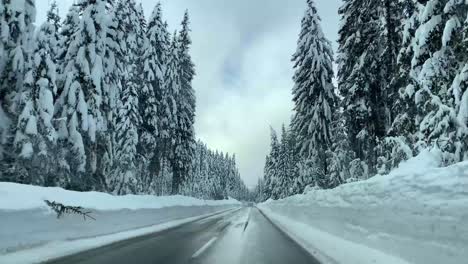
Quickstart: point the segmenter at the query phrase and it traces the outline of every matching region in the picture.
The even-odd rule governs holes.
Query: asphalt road
[[[230,263],[249,264],[320,264],[316,260],[279,230],[255,208],[242,208],[242,209],[213,216],[175,228],[161,232],[127,240],[48,262],[50,264],[125,264],[129,263],[148,264],[226,264]]]

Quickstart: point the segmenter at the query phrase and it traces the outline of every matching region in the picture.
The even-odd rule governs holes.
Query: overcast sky
[[[306,0],[162,0],[164,17],[168,22],[172,30],[178,29],[184,10],[188,9],[190,13],[193,45],[191,53],[196,67],[197,75],[193,84],[197,97],[197,110],[196,129],[197,137],[207,143],[209,147],[231,153],[236,153],[237,161],[242,177],[248,186],[254,186],[263,173],[264,160],[269,148],[270,126],[280,131],[282,123],[288,123],[292,113],[291,93],[293,69],[290,60],[295,50],[300,27],[300,22],[306,8]],[[322,26],[327,36],[336,46],[339,18],[337,13],[341,0],[315,0],[322,19]],[[49,0],[36,0],[38,11],[38,23],[44,22]],[[74,0],[58,0],[62,18]],[[145,12],[149,16],[157,0],[142,0]]]

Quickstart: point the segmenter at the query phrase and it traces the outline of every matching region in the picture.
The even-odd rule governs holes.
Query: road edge
[[[264,211],[268,211],[255,206],[264,217],[276,228],[293,242],[297,245],[305,252],[319,263],[324,264],[340,264],[332,258],[327,255],[322,253],[316,248],[302,240],[298,236],[291,232],[279,222],[273,219]]]
[[[134,229],[97,236],[92,238],[78,239],[70,241],[65,240],[57,242],[68,243],[72,243],[95,239],[103,239],[108,238],[109,240],[100,243],[96,246],[77,248],[68,252],[59,252],[55,255],[42,257],[34,254],[34,250],[40,252],[41,249],[48,250],[58,241],[51,242],[35,247],[17,251],[11,253],[0,255],[0,263],[4,264],[37,263],[48,263],[58,261],[61,259],[69,257],[89,251],[125,242],[131,240],[142,239],[147,236],[152,236],[164,233],[201,220],[215,216],[235,212],[243,208],[240,206],[235,206],[232,208],[226,209],[210,213],[192,217],[175,219],[166,222],[160,223],[154,225],[136,228]],[[122,234],[136,232],[136,235],[130,235],[127,237],[122,236]],[[144,232],[145,230],[149,230],[152,229],[158,229],[155,231]],[[18,261],[15,257],[20,257],[23,261]],[[171,225],[170,222],[176,222]]]

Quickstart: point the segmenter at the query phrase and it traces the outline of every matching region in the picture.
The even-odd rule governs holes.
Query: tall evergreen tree
[[[351,146],[360,162],[366,162],[372,174],[376,169],[377,159],[376,147],[380,139],[386,135],[385,122],[385,113],[382,109],[381,95],[383,86],[381,76],[380,30],[381,26],[379,17],[382,1],[362,0],[364,1],[345,0],[338,13],[342,16],[342,23],[339,33],[338,80],[340,93],[344,98],[345,114]]]
[[[273,199],[278,199],[279,195],[277,187],[278,183],[278,165],[280,150],[280,143],[279,143],[276,131],[271,127],[271,135],[270,152],[267,157],[264,172],[265,185],[264,194],[266,199],[272,198]]]
[[[109,186],[114,193],[118,194],[143,193],[141,179],[138,174],[137,155],[138,132],[141,122],[141,118],[138,107],[138,99],[139,91],[138,86],[142,84],[141,76],[138,71],[141,67],[139,59],[142,53],[140,49],[144,43],[144,29],[141,25],[137,10],[137,6],[134,0],[126,1],[119,1],[117,6],[118,36],[122,56],[120,58],[123,67],[120,83],[121,81],[122,92],[117,104],[118,110],[117,116],[115,156],[116,159],[115,172],[111,179]]]
[[[161,5],[159,2],[153,11],[148,23],[146,34],[146,41],[143,50],[143,68],[144,84],[140,96],[140,112],[143,119],[143,123],[140,129],[140,152],[149,165],[147,170],[152,174],[151,178],[157,177],[163,169],[162,166],[166,163],[162,159],[167,152],[165,142],[161,138],[169,139],[169,134],[165,134],[161,126],[166,113],[162,107],[164,88],[164,79],[168,48],[169,43],[166,42],[166,29],[163,23]]]
[[[350,178],[349,169],[349,165],[353,158],[353,153],[349,145],[349,141],[347,137],[347,130],[345,122],[342,111],[335,111],[331,125],[332,139],[332,145],[327,154],[328,162],[330,167],[327,179],[327,184],[329,188],[333,188],[337,186],[346,182]]]
[[[71,14],[81,16],[78,20],[72,17],[69,21],[79,21],[77,29],[69,28],[74,33],[70,36],[69,45],[63,63],[66,67],[61,70],[63,77],[63,86],[61,94],[59,117],[67,120],[62,125],[61,131],[67,131],[67,139],[72,146],[71,161],[72,171],[80,176],[75,181],[76,186],[71,188],[84,189],[96,189],[101,190],[105,188],[104,169],[109,166],[104,165],[105,155],[109,163],[112,155],[110,134],[114,132],[107,129],[112,128],[113,117],[112,113],[119,90],[116,78],[119,74],[115,61],[114,48],[118,47],[115,42],[116,27],[115,14],[110,11],[113,2],[109,0],[81,0],[78,4],[79,14]]]
[[[68,72],[64,69],[70,69],[71,65],[67,65],[71,58],[68,54],[68,49],[73,40],[74,35],[79,29],[80,18],[78,5],[72,5],[69,10],[62,24],[58,39],[56,60],[57,68],[57,77],[56,81],[57,91],[54,110],[56,122],[57,133],[57,152],[58,168],[57,172],[60,176],[61,185],[66,187],[71,181],[71,173],[75,174],[80,167],[84,172],[85,163],[86,159],[82,142],[81,134],[78,135],[77,120],[70,124],[73,128],[71,134],[68,129],[69,119],[67,118],[72,118],[77,106],[78,99],[81,98],[81,88],[75,91],[74,98],[68,95],[68,87],[64,84],[72,79],[66,79],[74,75],[68,76]]]
[[[55,185],[60,182],[55,176],[54,165],[57,135],[53,122],[54,108],[54,98],[57,92],[56,81],[56,69],[57,39],[59,23],[56,19],[58,16],[56,4],[53,4],[48,12],[48,18],[46,22],[42,24],[36,36],[34,46],[34,52],[31,56],[30,67],[25,79],[20,105],[23,107],[18,122],[18,130],[16,134],[15,143],[21,148],[19,157],[22,162],[22,168],[25,169],[30,176],[33,184],[44,185]]]
[[[289,167],[291,160],[288,141],[289,139],[289,134],[286,129],[284,124],[283,124],[281,133],[281,137],[279,153],[278,161],[277,176],[277,184],[276,189],[274,192],[278,198],[284,198],[290,195],[288,193],[289,186],[291,186],[289,171]]]
[[[188,175],[191,161],[193,157],[195,143],[194,134],[195,110],[195,93],[192,87],[192,81],[195,73],[193,64],[189,53],[189,49],[191,42],[189,35],[189,20],[187,11],[182,22],[182,28],[177,37],[177,50],[176,48],[178,62],[177,71],[177,75],[179,83],[179,90],[176,97],[177,121],[175,131],[175,145],[173,162],[174,180],[177,186],[177,181],[183,182],[183,175]],[[224,191],[224,181],[221,181],[221,187]]]
[[[170,48],[170,52],[168,58],[167,68],[165,72],[165,79],[164,88],[162,96],[161,109],[164,113],[164,117],[161,121],[161,130],[164,147],[169,150],[167,156],[170,161],[173,171],[172,190],[172,194],[177,194],[179,191],[179,187],[183,181],[183,171],[185,167],[185,160],[178,159],[175,155],[176,151],[180,153],[183,151],[177,129],[178,129],[179,121],[178,115],[179,111],[176,99],[179,98],[180,89],[179,62],[179,49],[176,32],[174,34],[173,40]]]
[[[394,168],[402,161],[411,158],[414,154],[414,146],[416,142],[417,122],[417,110],[414,97],[415,93],[416,80],[415,76],[411,76],[411,62],[414,53],[412,43],[416,30],[419,25],[419,11],[417,0],[406,0],[401,2],[401,10],[404,15],[403,22],[400,26],[402,33],[401,45],[397,59],[397,70],[394,75],[392,81],[392,85],[394,89],[392,112],[393,117],[392,124],[388,132],[388,136],[385,143],[388,147],[383,149],[391,154],[389,168]]]
[[[418,75],[415,96],[416,103],[421,119],[419,123],[419,148],[432,147],[438,147],[444,154],[444,164],[448,165],[461,160],[464,154],[458,150],[460,146],[459,129],[460,125],[457,118],[457,108],[453,95],[456,87],[452,85],[466,57],[466,50],[458,51],[464,46],[462,34],[453,34],[462,27],[461,21],[466,21],[467,4],[459,1],[439,1],[429,0],[424,6],[419,17],[421,23],[416,31],[413,46],[414,53],[412,61],[412,67],[413,75]]]
[[[295,63],[296,72],[294,76],[295,85],[293,89],[293,100],[295,104],[295,115],[292,121],[292,128],[297,136],[301,156],[305,159],[315,159],[319,168],[323,175],[327,175],[329,166],[326,156],[326,151],[330,148],[331,144],[330,125],[337,99],[337,97],[334,92],[333,77],[333,53],[330,42],[326,39],[320,25],[320,18],[318,14],[313,0],[307,0],[308,7],[305,15],[302,21],[302,28],[298,42],[297,52],[292,56]]]
[[[10,181],[30,182],[32,179],[25,179],[28,174],[21,172],[16,161],[16,154],[23,154],[22,157],[29,158],[31,153],[31,147],[30,138],[34,133],[33,129],[27,130],[27,124],[34,121],[34,115],[25,116],[31,113],[26,106],[31,105],[32,96],[29,95],[33,84],[32,75],[32,52],[33,46],[34,24],[36,12],[34,0],[26,1],[4,1],[1,6],[0,17],[2,24],[1,30],[0,59],[0,136],[0,160],[2,160],[1,173],[0,177]]]

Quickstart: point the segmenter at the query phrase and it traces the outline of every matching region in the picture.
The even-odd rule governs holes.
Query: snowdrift
[[[0,210],[16,210],[39,209],[48,209],[43,200],[55,201],[72,206],[81,206],[85,208],[99,210],[117,210],[128,209],[132,210],[147,209],[156,209],[174,206],[213,206],[239,204],[239,202],[233,199],[229,200],[215,201],[207,201],[185,196],[163,196],[159,197],[151,195],[136,195],[114,196],[106,193],[96,192],[76,192],[54,187],[40,187],[36,186],[11,183],[0,182]]]
[[[344,185],[332,190],[313,190],[303,195],[299,195],[278,201],[269,201],[259,206],[266,214],[307,248],[321,256],[324,263],[392,263],[453,264],[466,263],[468,256],[468,161],[444,168],[438,168],[441,156],[435,151],[428,151],[402,164],[398,169],[385,176],[378,175],[368,180]]]
[[[170,227],[204,215],[211,214],[241,206],[237,200],[212,201],[206,201],[184,196],[175,196],[159,197],[147,195],[141,196],[136,195],[118,196],[96,192],[88,192],[84,193],[69,191],[59,188],[51,188],[0,182],[0,263],[30,263],[32,259],[39,261],[44,260],[44,256],[54,257],[87,248],[91,245],[97,246],[148,232],[154,232],[166,226]],[[92,211],[92,216],[97,219],[84,221],[82,216],[76,215],[64,215],[58,220],[55,213],[45,204],[44,200],[54,201],[71,206],[81,206]],[[44,255],[48,248],[54,248],[56,252],[49,252]],[[24,254],[18,254],[20,252],[28,252]],[[18,258],[11,256],[16,254]],[[82,243],[76,241],[87,241]]]

